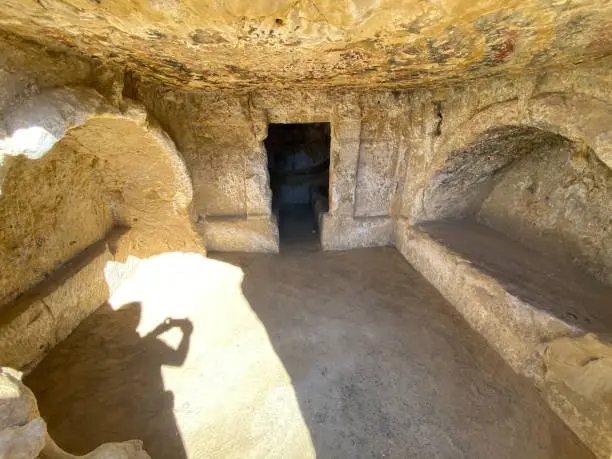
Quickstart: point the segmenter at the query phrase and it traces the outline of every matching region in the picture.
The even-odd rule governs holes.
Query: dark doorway
[[[273,210],[278,218],[281,244],[318,241],[318,216],[328,210],[330,151],[331,130],[329,123],[310,123],[308,124],[269,124],[268,129],[268,136],[264,142],[268,156]]]

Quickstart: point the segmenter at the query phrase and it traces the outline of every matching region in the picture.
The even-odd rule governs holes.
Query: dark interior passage
[[[310,123],[308,124],[270,124],[268,128],[268,136],[265,141],[273,200],[273,211],[277,214],[281,241],[314,240],[318,229],[318,214],[328,210],[330,150],[331,129],[329,123]]]

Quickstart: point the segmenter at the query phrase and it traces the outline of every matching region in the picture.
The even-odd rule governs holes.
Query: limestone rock
[[[14,426],[6,428],[0,431],[0,458],[5,459],[32,459],[38,457],[45,445],[46,435],[46,425],[40,417],[29,422],[23,426]]]
[[[612,346],[608,343],[602,342],[596,335],[588,334],[579,338],[563,338],[547,344],[544,356],[544,360],[547,371],[547,378],[561,380],[572,390],[586,399],[598,404],[612,415]]]
[[[138,104],[125,100],[120,111],[91,88],[63,88],[43,91],[6,110],[0,120],[1,129],[5,134],[0,140],[0,221],[0,258],[12,267],[0,271],[0,342],[4,351],[0,354],[0,364],[25,369],[37,363],[46,351],[65,338],[79,323],[108,298],[106,266],[110,261],[124,261],[129,255],[142,257],[170,250],[203,251],[200,240],[191,228],[189,209],[192,198],[191,182],[180,155],[172,142]],[[130,231],[115,232],[116,227],[131,227]]]
[[[608,33],[611,13],[609,2],[567,2],[518,1],[422,0],[343,1],[329,0],[298,1],[272,0],[253,2],[242,0],[203,1],[183,0],[144,2],[69,0],[10,0],[4,2],[0,17],[0,30],[24,36],[32,41],[123,65],[150,78],[176,85],[195,88],[278,87],[282,86],[331,87],[405,87],[510,72],[518,73],[527,69],[558,64],[566,65],[609,53],[612,44]]]
[[[47,433],[46,423],[40,416],[34,395],[21,381],[21,374],[15,370],[7,367],[0,367],[0,459],[34,459],[38,457],[49,459],[75,459],[79,457],[90,459],[150,459],[149,455],[143,450],[141,441],[133,440],[121,443],[115,443],[103,444],[90,453],[84,456],[74,456],[65,452],[59,448]]]
[[[5,0],[0,17],[0,364],[28,370],[100,305],[109,299],[151,257],[200,257],[209,250],[278,252],[279,228],[273,204],[266,141],[269,124],[329,123],[329,193],[314,204],[322,249],[333,250],[392,244],[442,293],[517,373],[532,379],[552,408],[600,458],[612,454],[611,359],[606,334],[611,332],[612,219],[612,3],[583,0],[345,0],[212,0]],[[36,454],[45,425],[25,397],[9,407],[0,400],[7,421],[1,434],[12,456]],[[139,443],[103,446],[91,455],[138,457]]]

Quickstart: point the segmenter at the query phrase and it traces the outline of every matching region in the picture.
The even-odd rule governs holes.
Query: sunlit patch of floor
[[[592,457],[555,415],[551,413],[529,382],[515,375],[484,341],[471,330],[437,292],[390,247],[336,253],[289,250],[278,255],[225,254],[215,261],[195,254],[168,253],[135,263],[134,274],[113,293],[108,305],[104,305],[48,356],[25,381],[38,397],[40,408],[56,441],[70,452],[83,453],[103,442],[140,438],[153,458],[210,457],[270,458],[347,457],[450,458],[588,458]]]

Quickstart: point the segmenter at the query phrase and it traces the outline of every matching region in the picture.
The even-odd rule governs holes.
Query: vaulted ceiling
[[[519,72],[550,65],[567,65],[603,56],[612,52],[612,1],[608,0],[3,0],[0,10],[0,30],[60,50],[66,50],[103,61],[114,61],[146,76],[182,86],[227,88],[292,86],[315,87],[407,87],[491,75],[503,72]]]

